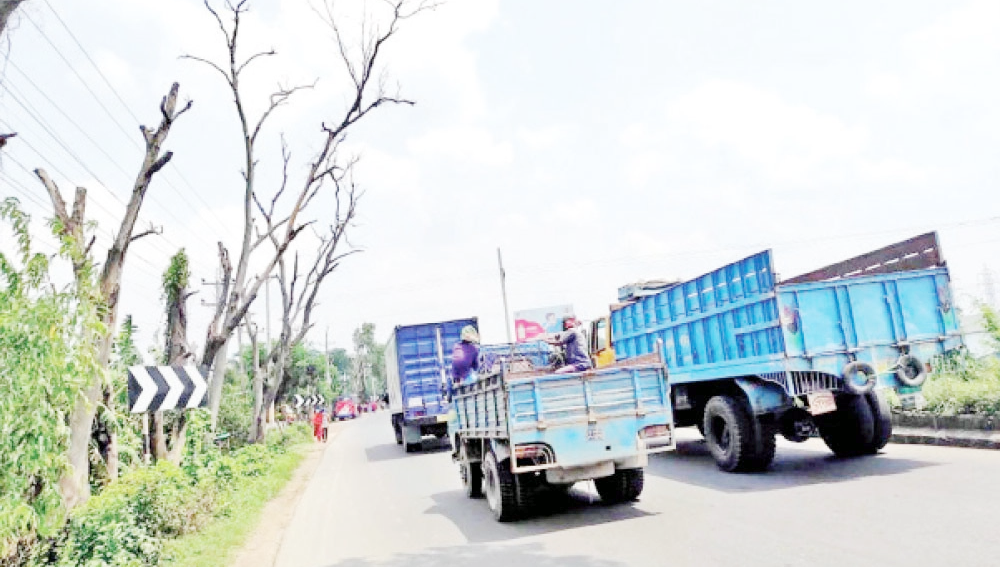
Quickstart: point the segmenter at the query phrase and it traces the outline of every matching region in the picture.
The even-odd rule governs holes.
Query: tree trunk
[[[211,415],[211,431],[217,431],[218,414],[220,406],[227,364],[228,352],[228,339],[221,344],[215,355],[212,367],[212,378],[209,384],[209,403]]]
[[[172,445],[167,456],[168,461],[176,465],[180,465],[183,459],[184,449],[186,442],[187,425],[186,414],[182,412],[178,419],[175,423],[172,435]]]
[[[259,355],[256,332],[250,332],[251,346],[253,353],[253,389],[254,403],[252,431],[250,437],[252,442],[257,442],[264,437],[266,418],[266,410],[268,406],[264,404],[263,395],[264,377],[261,371],[259,361]]]
[[[155,411],[152,417],[152,449],[154,460],[158,462],[167,458],[167,445],[164,427],[164,415],[163,411]]]
[[[10,16],[24,0],[0,0],[0,35],[5,31],[8,20]]]

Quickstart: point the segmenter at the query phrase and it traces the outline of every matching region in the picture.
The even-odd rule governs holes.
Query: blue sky
[[[619,285],[639,279],[692,276],[765,248],[773,248],[778,271],[787,277],[923,232],[938,229],[960,298],[982,297],[984,269],[996,270],[1000,230],[997,151],[1000,146],[1000,5],[994,2],[757,2],[537,2],[452,0],[406,23],[386,52],[387,75],[417,106],[387,108],[352,133],[348,150],[362,157],[356,178],[366,191],[352,243],[366,250],[345,263],[325,291],[313,340],[321,344],[327,326],[334,345],[347,346],[352,328],[372,320],[384,339],[393,325],[477,315],[487,343],[505,338],[495,249],[503,248],[511,309],[573,303],[584,318],[605,312]],[[238,127],[220,80],[205,68],[177,58],[184,53],[220,57],[222,48],[213,21],[198,1],[104,0],[83,3],[31,0],[10,36],[2,89],[0,117],[23,135],[0,163],[0,194],[45,196],[40,186],[18,167],[48,166],[27,142],[63,171],[54,174],[67,194],[76,184],[89,187],[102,231],[109,231],[140,159],[134,121],[54,16],[60,15],[129,108],[144,122],[153,123],[159,99],[175,79],[196,105],[176,126],[169,141],[176,163],[152,189],[144,217],[165,227],[164,238],[137,244],[127,267],[122,308],[136,316],[147,342],[162,322],[157,280],[169,253],[183,245],[194,255],[195,280],[214,278],[214,241],[236,247],[241,190]],[[344,101],[344,79],[328,34],[303,0],[252,1],[255,12],[245,23],[246,50],[274,47],[280,53],[247,81],[257,109],[276,83],[320,82],[278,115],[260,156],[264,188],[275,179],[277,133],[285,132],[299,167],[319,142],[318,123],[336,117]],[[201,342],[208,313],[198,299],[212,300],[208,287],[192,303],[191,339]],[[15,97],[43,116],[54,136],[45,133]],[[357,23],[360,2],[341,2],[349,23]],[[40,220],[43,208],[29,201],[26,205]],[[60,53],[84,76],[77,80]],[[82,168],[55,138],[88,166]],[[73,117],[85,137],[56,108]],[[323,201],[312,212],[323,219]]]

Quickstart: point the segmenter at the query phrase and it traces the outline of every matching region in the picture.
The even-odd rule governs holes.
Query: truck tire
[[[927,375],[924,365],[914,356],[907,354],[901,356],[897,362],[898,369],[896,371],[896,379],[905,386],[913,387],[917,387],[921,385],[926,381]]]
[[[745,403],[730,396],[721,395],[711,398],[705,408],[703,419],[706,443],[719,468],[728,472],[746,471],[758,469],[761,458],[757,454],[756,428]],[[773,448],[774,439],[772,435],[770,444]]]
[[[759,440],[755,448],[755,453],[747,470],[760,471],[767,469],[773,461],[776,451],[776,430],[775,426],[756,423]]]
[[[422,449],[422,443],[405,443],[405,452],[410,453],[420,452]]]
[[[866,400],[870,407],[873,418],[873,437],[872,441],[866,449],[868,454],[877,454],[888,442],[892,433],[891,410],[887,400],[881,392],[877,391],[873,391],[865,396]]]
[[[867,362],[859,361],[854,361],[845,365],[841,375],[844,388],[848,393],[860,396],[864,395],[872,391],[877,383],[877,375],[873,366]],[[864,376],[865,380],[864,384],[860,384],[855,380],[858,375]]]
[[[481,498],[483,495],[483,475],[481,463],[475,463],[464,460],[460,466],[460,471],[464,488],[465,488],[466,494],[469,498]]]
[[[634,501],[638,499],[644,487],[644,469],[639,468],[635,469],[619,469],[611,476],[595,479],[594,481],[597,492],[605,503],[612,504]]]
[[[518,503],[517,490],[514,477],[509,467],[509,461],[499,462],[494,452],[492,450],[487,453],[483,465],[483,472],[484,490],[487,502],[496,520],[502,522],[510,521],[516,518],[518,514]]]
[[[392,421],[396,443],[398,445],[402,445],[403,443],[402,429],[399,420],[396,416],[393,416]]]
[[[871,453],[875,437],[873,412],[865,396],[845,395],[837,398],[838,411],[828,414],[817,416],[815,420],[824,441],[834,454],[840,457],[853,457]]]

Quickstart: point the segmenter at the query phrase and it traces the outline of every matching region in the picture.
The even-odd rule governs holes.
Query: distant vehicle
[[[933,357],[963,345],[948,274],[935,233],[929,233],[790,279],[779,281],[769,249],[685,282],[680,282],[612,307],[610,315],[590,323],[591,355],[598,367],[647,356],[661,340],[669,377],[673,415],[677,426],[698,426],[718,467],[726,471],[766,469],[774,458],[776,433],[796,443],[818,434],[837,456],[874,455],[888,443],[892,417],[882,389],[894,389],[904,405],[917,405]]]
[[[666,371],[662,356],[653,355],[594,370],[562,374],[509,364],[498,364],[474,381],[454,386],[453,402],[457,417],[456,443],[462,481],[470,499],[484,495],[497,521],[507,521],[519,518],[532,507],[534,499],[545,491],[566,491],[576,482],[592,480],[604,503],[618,503],[636,500],[644,488],[644,470],[650,453],[672,450],[675,446]]]
[[[407,326],[397,326],[393,331],[386,348],[385,361],[391,423],[397,444],[404,445],[407,452],[420,451],[423,437],[429,435],[442,439],[447,437],[447,423],[449,406],[444,394],[444,386],[451,378],[451,354],[454,344],[460,340],[461,329],[468,325],[478,328],[477,318],[466,319]]]
[[[339,421],[346,419],[353,419],[357,418],[359,414],[358,407],[354,400],[349,397],[343,397],[338,399],[335,405],[334,414],[335,419]]]

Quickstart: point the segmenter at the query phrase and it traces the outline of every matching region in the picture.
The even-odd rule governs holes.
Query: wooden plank
[[[937,267],[945,265],[936,232],[930,232],[867,253],[781,282],[783,284],[791,284],[826,281],[836,279],[909,271]]]

